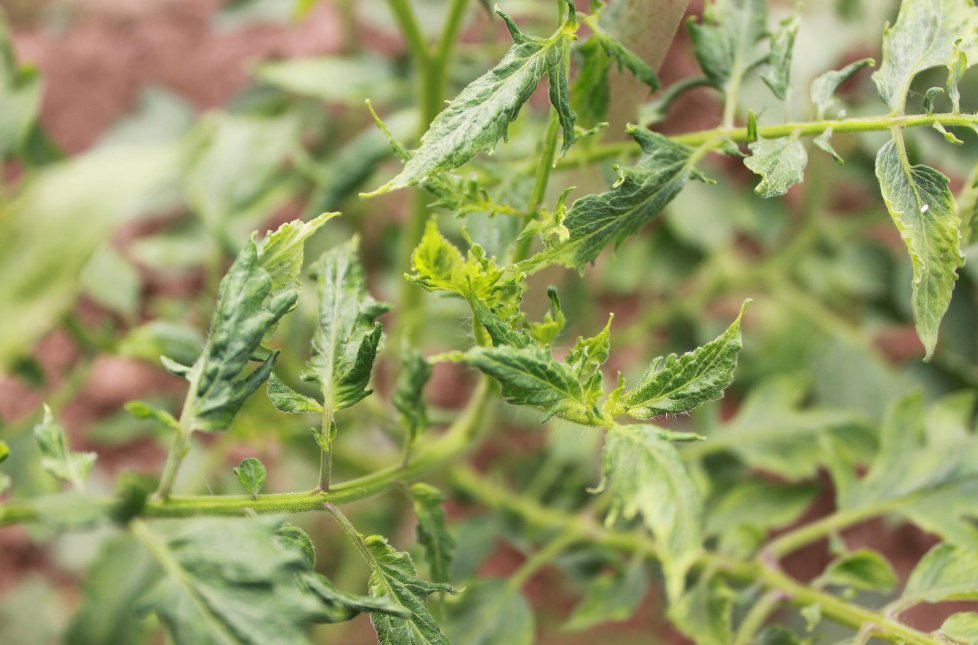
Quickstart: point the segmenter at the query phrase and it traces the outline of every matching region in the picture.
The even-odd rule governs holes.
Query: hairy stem
[[[894,128],[931,127],[937,123],[947,127],[971,127],[978,124],[978,115],[942,113],[941,114],[895,115],[789,123],[780,125],[757,127],[758,136],[765,138],[776,138],[788,136],[797,130],[800,136],[816,136],[831,128],[835,134],[854,132],[887,131]],[[642,152],[635,143],[630,141],[595,146],[588,150],[578,149],[557,162],[557,169],[572,168],[625,155],[637,156]],[[697,146],[715,137],[725,137],[737,142],[746,142],[748,138],[747,128],[721,127],[714,129],[668,137],[673,141],[691,146]]]
[[[261,495],[255,498],[245,495],[174,496],[164,498],[156,497],[148,501],[138,515],[149,518],[169,518],[203,516],[238,516],[250,513],[293,513],[320,510],[324,504],[344,504],[374,496],[385,492],[400,482],[409,481],[454,461],[476,447],[476,435],[485,422],[489,403],[496,390],[492,381],[483,376],[466,408],[441,438],[418,449],[409,463],[393,465],[365,476],[332,486],[329,492],[317,489],[303,492]],[[0,527],[38,520],[38,510],[29,504],[0,505]],[[108,510],[118,502],[115,498],[96,498],[93,503]]]

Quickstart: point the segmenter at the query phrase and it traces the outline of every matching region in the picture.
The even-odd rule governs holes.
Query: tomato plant
[[[87,153],[65,158],[38,119],[42,77],[16,59],[8,29],[2,31],[0,154],[22,174],[2,197],[0,361],[7,373],[45,394],[50,405],[6,427],[0,447],[0,525],[53,548],[95,543],[77,575],[83,589],[65,629],[28,642],[144,643],[163,633],[173,644],[359,642],[366,614],[381,645],[576,642],[577,633],[658,641],[667,624],[696,643],[710,645],[824,642],[978,643],[978,612],[942,602],[978,599],[975,281],[964,259],[977,248],[978,177],[966,70],[978,57],[978,9],[968,0],[841,3],[833,9],[768,7],[766,0],[716,0],[686,21],[681,43],[700,71],[679,78],[642,39],[665,51],[686,3],[634,0],[580,7],[570,0],[480,8],[462,0],[438,4],[433,35],[422,3],[388,0],[389,15],[405,43],[407,67],[365,54],[262,62],[254,69],[255,84],[226,109],[197,119],[172,94],[146,93],[144,107]],[[95,423],[90,437],[66,432],[60,415],[105,355],[158,365],[175,379]],[[878,530],[860,543],[849,530],[880,518],[918,527],[929,540],[908,571],[891,564]],[[60,327],[81,353],[60,385],[51,385],[31,346]],[[133,442],[170,445],[164,464],[131,472],[101,466],[100,440],[108,452]],[[524,593],[545,567],[568,581],[573,610]],[[143,295],[144,274],[170,275],[198,273],[192,296]],[[908,356],[888,351],[885,335],[906,325],[917,333]],[[680,106],[705,106],[679,134],[673,119]],[[146,217],[134,241],[112,243],[116,230]],[[819,570],[798,576],[787,565],[801,551]],[[632,631],[618,626],[645,612],[662,620]],[[499,543],[521,556],[500,578]],[[858,55],[880,29],[879,62]],[[461,37],[468,20],[485,28],[480,44]],[[296,203],[306,214],[266,230]],[[234,3],[221,14],[230,21],[256,3]],[[96,306],[98,323],[75,307],[79,297]],[[316,2],[296,2],[294,20],[316,9]],[[892,25],[871,22],[895,8]]]

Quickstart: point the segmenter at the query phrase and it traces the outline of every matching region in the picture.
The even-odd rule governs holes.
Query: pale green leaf
[[[157,364],[163,354],[181,364],[192,364],[200,354],[204,345],[204,338],[200,331],[184,324],[173,323],[163,320],[153,320],[130,330],[116,347],[116,353],[124,356],[136,358]]]
[[[931,549],[918,563],[907,582],[901,597],[901,603],[904,607],[921,602],[936,603],[948,600],[971,600],[978,599],[978,551],[966,549],[948,544],[939,544]]]
[[[978,613],[972,612],[959,612],[948,617],[943,623],[939,630],[942,635],[956,642],[968,645],[974,645],[978,644]]]
[[[266,481],[266,468],[258,458],[248,457],[243,460],[239,467],[234,468],[233,472],[241,486],[255,499]]]
[[[98,556],[86,573],[82,590],[82,604],[72,619],[65,637],[66,645],[138,645],[147,641],[152,633],[152,625],[147,615],[136,611],[138,598],[158,580],[161,570],[151,556],[131,535],[122,534],[105,542]]]
[[[273,373],[269,377],[267,385],[267,394],[273,405],[280,411],[288,413],[323,413],[323,406],[314,399],[299,393],[290,388]]]
[[[625,621],[631,618],[645,599],[648,589],[648,578],[644,562],[636,557],[625,571],[601,575],[589,583],[585,595],[575,608],[564,627],[565,631],[576,632],[583,631],[604,623]]]
[[[719,491],[720,496],[709,509],[706,515],[706,526],[708,535],[720,535],[744,526],[754,527],[764,531],[786,527],[796,522],[804,511],[809,507],[816,497],[819,489],[815,486],[788,486],[768,484],[756,478],[734,484],[729,490]]]
[[[163,428],[179,433],[181,429],[179,421],[166,411],[161,410],[141,401],[130,401],[125,404],[126,411],[134,417],[143,420],[151,420]]]
[[[371,619],[381,645],[449,645],[449,641],[435,622],[427,608],[427,596],[440,591],[454,592],[450,586],[443,584],[429,583],[418,578],[414,564],[408,554],[396,551],[381,536],[370,536],[363,541],[370,557],[372,572],[369,582],[369,593],[372,598],[384,598],[410,612],[408,619],[374,612]]]
[[[767,0],[720,0],[705,6],[702,23],[691,19],[687,22],[687,28],[693,42],[694,52],[702,70],[715,86],[725,91],[738,84],[748,70],[754,67],[767,57],[759,52],[757,47],[767,33]]]
[[[850,588],[881,592],[889,592],[898,582],[897,576],[888,560],[881,554],[871,549],[864,548],[841,556],[830,563],[819,579],[823,583]]]
[[[474,583],[461,592],[457,600],[448,604],[448,614],[445,630],[453,645],[532,645],[534,641],[534,616],[527,601],[519,590],[511,588],[503,579],[483,579]]]
[[[926,360],[930,359],[936,347],[940,322],[949,305],[958,268],[964,265],[964,258],[960,248],[960,221],[953,196],[949,190],[947,177],[932,168],[922,165],[910,166],[903,144],[901,133],[895,133],[894,138],[879,151],[876,162],[876,173],[887,208],[910,254],[913,270],[912,296],[911,300],[917,332],[926,350]]]
[[[413,442],[427,431],[429,423],[426,406],[423,399],[423,389],[433,373],[433,367],[418,350],[407,351],[402,357],[401,369],[394,392],[391,397],[391,403],[398,412],[399,419],[402,426],[407,434],[409,442]]]
[[[299,586],[297,575],[307,566],[301,554],[281,546],[275,536],[282,520],[249,518],[245,519],[203,519],[138,525],[136,535],[154,556],[166,575],[142,600],[141,605],[155,612],[175,645],[264,645],[268,643],[304,645],[308,644],[307,631],[317,616],[318,604],[313,595]]]
[[[791,88],[790,83],[791,66],[795,41],[800,24],[798,14],[793,14],[781,21],[779,28],[772,38],[771,43],[771,50],[768,60],[770,69],[762,75],[762,79],[780,101],[785,101]]]
[[[902,113],[911,82],[918,73],[933,67],[949,65],[955,58],[956,43],[961,42],[960,49],[973,59],[978,40],[974,25],[978,20],[978,11],[970,0],[904,0],[900,6],[900,10],[896,23],[885,30],[883,38],[883,61],[879,70],[872,75],[881,98],[886,104]]]
[[[675,602],[669,605],[668,614],[670,621],[684,634],[691,638],[699,645],[729,645],[733,642],[732,621],[733,606],[730,591],[719,578],[704,575]]]
[[[43,85],[40,75],[34,66],[18,65],[8,24],[4,13],[0,12],[0,103],[5,107],[0,113],[0,161],[4,161],[21,152],[33,128],[35,128],[41,105]]]
[[[545,315],[544,321],[540,323],[530,323],[530,328],[529,333],[538,344],[542,347],[549,347],[553,345],[566,323],[566,319],[561,309],[560,303],[555,286],[550,286],[547,291],[551,304],[551,309]]]
[[[857,74],[862,68],[875,66],[875,59],[867,58],[850,64],[840,70],[826,72],[813,80],[810,89],[811,100],[816,110],[816,118],[821,120],[825,117],[827,110],[837,102],[836,93],[840,86]]]
[[[813,142],[817,147],[833,157],[837,164],[841,165],[845,162],[840,155],[836,152],[831,143],[831,139],[833,134],[833,130],[830,126],[821,134],[813,139]]]
[[[952,112],[957,115],[960,111],[960,92],[958,86],[963,75],[969,66],[968,55],[961,47],[959,43],[955,43],[952,55],[952,59],[948,64],[947,92],[952,104]]]
[[[602,479],[597,491],[609,490],[611,505],[605,521],[610,525],[620,516],[630,520],[640,513],[646,525],[652,530],[659,557],[666,575],[668,596],[675,601],[682,591],[686,574],[700,553],[703,540],[703,516],[700,496],[679,454],[671,444],[659,437],[654,428],[649,426],[614,426],[607,434],[602,459]]]
[[[752,155],[744,160],[745,165],[762,179],[755,189],[755,193],[764,198],[774,197],[784,195],[791,186],[804,180],[803,172],[807,164],[808,158],[806,150],[799,137],[799,132],[795,131],[789,136],[776,139],[760,139],[748,145]]]
[[[551,250],[545,251],[519,265],[521,269],[532,271],[553,263],[579,269],[595,261],[602,250],[611,243],[619,244],[658,216],[666,206],[681,190],[694,171],[693,165],[698,158],[698,151],[684,145],[676,143],[661,135],[643,129],[630,129],[630,135],[642,146],[643,154],[635,166],[619,169],[619,178],[611,191],[586,196],[576,201],[567,212],[563,224],[569,232],[568,239]]]
[[[647,419],[665,414],[676,414],[688,411],[706,402],[719,399],[732,381],[738,354],[742,347],[740,324],[745,309],[750,300],[746,300],[738,317],[723,334],[713,341],[680,357],[674,354],[654,360],[638,384],[621,397],[619,406],[613,411],[612,415],[627,414],[638,419]]]
[[[64,430],[56,421],[50,408],[45,404],[43,420],[34,427],[34,435],[41,457],[41,464],[45,471],[57,478],[70,483],[77,489],[83,488],[84,482],[89,475],[96,459],[95,453],[87,452],[73,452],[69,450]]]
[[[424,483],[415,483],[409,489],[417,521],[416,533],[419,544],[423,547],[430,568],[431,578],[434,582],[448,582],[455,541],[448,530],[443,505],[445,499],[440,491]]]
[[[325,102],[360,103],[368,97],[378,101],[387,101],[405,89],[395,76],[390,61],[376,56],[351,57],[347,56],[322,56],[313,58],[292,58],[263,62],[255,68],[253,74],[261,82],[299,96],[309,97]]]
[[[380,323],[375,320],[390,309],[389,305],[375,301],[368,292],[358,253],[359,238],[355,236],[349,241],[323,254],[313,267],[313,274],[317,281],[319,300],[318,325],[313,339],[312,356],[303,379],[317,382],[323,392],[325,408],[339,410],[350,407],[371,393],[367,387],[382,335]]]
[[[338,213],[324,213],[308,222],[296,220],[283,224],[273,232],[269,232],[257,245],[261,268],[267,272],[271,279],[271,297],[288,290],[299,291],[301,287],[299,279],[304,259],[303,243],[328,220],[340,214]]]

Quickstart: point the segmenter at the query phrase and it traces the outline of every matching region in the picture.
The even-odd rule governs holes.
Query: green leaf
[[[764,531],[786,527],[795,523],[816,498],[819,490],[817,486],[786,486],[769,484],[756,478],[734,484],[729,490],[719,491],[719,497],[706,514],[706,526],[707,534],[720,536],[746,526]]]
[[[304,645],[308,644],[307,631],[318,614],[318,604],[312,594],[298,586],[296,575],[307,566],[302,555],[279,544],[275,533],[283,522],[275,518],[209,519],[154,523],[152,529],[141,523],[137,525],[136,535],[157,560],[166,575],[142,600],[142,605],[156,613],[175,645],[254,645],[273,643]]]
[[[177,324],[162,320],[154,320],[134,328],[120,341],[115,350],[120,355],[141,359],[157,365],[162,356],[167,356],[178,363],[187,365],[192,364],[201,353],[205,343],[201,332],[187,325]]]
[[[245,375],[245,368],[269,330],[294,306],[298,295],[295,289],[285,289],[274,295],[271,276],[261,265],[262,260],[254,240],[249,240],[222,281],[207,343],[203,353],[189,370],[180,370],[190,383],[189,401],[185,408],[186,426],[192,430],[215,432],[226,430],[245,401],[270,376],[278,351],[269,353],[255,370]],[[165,366],[171,369],[172,361]]]
[[[658,216],[669,202],[678,194],[694,171],[693,167],[700,154],[697,150],[674,142],[663,136],[646,130],[631,128],[629,132],[642,148],[643,153],[635,166],[618,170],[619,178],[611,191],[586,196],[575,201],[567,213],[563,223],[569,232],[569,238],[551,250],[543,252],[518,265],[521,270],[533,271],[552,263],[558,263],[570,268],[582,269],[586,265],[595,261],[602,250],[611,243],[619,244]]]
[[[830,564],[819,578],[820,582],[838,586],[886,593],[896,586],[898,579],[891,565],[883,555],[871,549],[863,549],[846,554],[836,559]]]
[[[0,463],[2,463],[9,457],[10,453],[10,449],[8,445],[5,441],[0,441]]]
[[[432,219],[428,223],[421,241],[412,256],[413,275],[407,276],[410,280],[427,291],[444,291],[461,296],[471,303],[479,301],[506,320],[518,315],[522,292],[522,276],[498,267],[494,258],[488,258],[480,245],[472,243],[466,257],[439,232],[436,220]]]
[[[805,645],[791,632],[787,629],[779,625],[766,625],[757,634],[754,640],[755,645]]]
[[[843,457],[847,463],[865,463],[871,458],[876,447],[875,432],[854,413],[822,408],[801,408],[811,389],[809,379],[796,374],[773,377],[763,381],[749,392],[734,418],[715,433],[710,434],[707,442],[692,447],[713,450],[729,450],[748,466],[775,474],[789,481],[810,480],[829,461],[831,452],[824,443],[824,438],[839,438],[839,448],[846,450]]]
[[[268,378],[267,391],[269,399],[278,410],[288,413],[316,413],[320,415],[323,411],[323,407],[318,401],[292,390],[273,373]]]
[[[813,143],[819,148],[831,156],[839,165],[843,165],[844,161],[840,155],[833,149],[831,142],[833,131],[831,127],[829,127],[820,135],[813,139]]]
[[[896,23],[884,29],[883,44],[883,62],[878,71],[873,74],[881,99],[888,105],[902,114],[911,82],[918,73],[933,67],[948,65],[955,60],[956,43],[961,42],[960,48],[973,60],[978,40],[974,27],[978,19],[978,11],[970,0],[906,0],[900,4],[900,11]]]
[[[739,84],[746,72],[765,60],[766,56],[758,52],[758,45],[767,33],[767,0],[720,0],[706,5],[703,15],[703,21],[698,23],[692,17],[687,23],[687,29],[691,37],[696,57],[703,71],[716,87],[725,91]]]
[[[556,361],[549,351],[532,342],[522,347],[503,345],[492,347],[475,347],[466,352],[465,359],[471,366],[496,379],[502,386],[502,394],[510,404],[532,406],[545,412],[542,422],[555,416],[588,426],[600,425],[605,422],[602,415],[585,399],[585,392],[577,376],[567,364]]]
[[[121,534],[106,541],[85,576],[83,585],[81,606],[73,618],[65,636],[66,645],[116,645],[122,643],[137,645],[147,642],[153,631],[152,625],[144,613],[137,612],[137,601],[159,578],[161,571],[150,555],[131,535]]]
[[[901,608],[922,602],[935,603],[951,600],[971,600],[978,599],[978,551],[966,549],[948,544],[939,544],[931,549],[918,563],[907,582],[901,597]]]
[[[41,105],[42,93],[42,80],[36,68],[32,66],[18,66],[8,25],[4,14],[0,14],[0,102],[5,106],[0,116],[0,160],[5,160],[22,152],[30,134],[35,127]]]
[[[785,101],[791,88],[790,83],[790,75],[794,44],[800,24],[800,20],[797,14],[793,14],[781,21],[778,32],[774,35],[771,41],[771,51],[768,61],[771,67],[768,72],[762,74],[762,79],[780,101]]]
[[[545,74],[550,74],[552,79],[566,71],[564,53],[567,46],[567,37],[562,28],[548,40],[524,35],[507,15],[497,9],[510,31],[515,43],[497,66],[466,86],[433,121],[421,141],[421,145],[407,161],[401,173],[379,189],[365,196],[371,196],[418,184],[440,173],[452,170],[466,163],[479,153],[492,151],[499,139],[506,138],[510,122],[514,120]],[[566,81],[556,84],[552,82],[551,99],[565,121],[570,118],[569,107],[566,102]],[[565,147],[574,140],[573,129],[564,131]]]
[[[138,419],[145,420],[151,420],[161,427],[179,433],[181,429],[179,421],[169,413],[154,407],[144,402],[138,401],[130,401],[125,404],[125,409],[129,414]]]
[[[840,70],[826,72],[813,80],[810,89],[811,100],[816,110],[816,118],[820,120],[824,118],[828,109],[837,103],[836,93],[841,85],[853,77],[863,68],[875,66],[875,60],[871,58],[866,58],[850,64]]]
[[[731,626],[733,607],[730,591],[719,578],[704,575],[676,601],[670,604],[667,616],[679,631],[691,638],[699,645],[729,645],[733,642],[733,634]]]
[[[948,617],[943,623],[938,631],[945,637],[954,641],[968,645],[975,645],[978,641],[978,613],[972,612],[959,612]]]
[[[273,232],[269,232],[257,245],[261,268],[267,272],[271,279],[271,296],[274,297],[286,291],[299,291],[301,287],[299,278],[304,260],[303,243],[328,220],[339,215],[339,213],[324,213],[308,222],[297,220],[283,224]]]
[[[969,65],[967,53],[961,49],[960,44],[955,42],[951,61],[948,64],[947,92],[952,104],[952,112],[957,115],[960,111],[960,92],[958,87],[961,78]]]
[[[431,579],[435,582],[448,582],[455,542],[448,530],[443,505],[445,499],[439,490],[424,483],[415,483],[409,489],[417,521],[416,533],[418,541],[425,550],[425,555],[430,567]]]
[[[296,553],[301,557],[304,567],[298,576],[303,586],[318,599],[320,606],[315,619],[316,623],[336,623],[348,621],[362,613],[380,612],[407,619],[409,612],[402,607],[382,598],[378,599],[350,594],[338,590],[329,579],[315,571],[316,559],[315,551],[311,541],[306,533],[293,525],[286,523],[276,529],[275,538],[279,545],[289,551]]]
[[[680,357],[675,354],[655,359],[637,385],[622,396],[612,415],[627,414],[637,419],[647,419],[666,414],[676,414],[688,411],[706,402],[719,399],[732,381],[738,355],[742,347],[740,324],[745,308],[751,301],[744,301],[740,314],[727,330],[715,340]]]
[[[475,582],[464,590],[456,601],[447,605],[447,618],[445,630],[453,645],[532,645],[534,641],[534,617],[529,604],[519,589],[514,589],[503,579],[482,579]]]
[[[635,558],[626,571],[603,575],[590,582],[584,597],[575,608],[564,627],[565,631],[575,632],[584,631],[604,623],[626,621],[633,616],[647,595],[648,587],[648,577],[643,560]]]
[[[34,435],[41,457],[41,465],[46,472],[59,479],[69,482],[77,489],[82,489],[85,481],[89,475],[96,459],[96,454],[89,452],[71,452],[68,448],[67,441],[64,430],[56,421],[50,408],[45,404],[43,420],[34,427]]]
[[[418,578],[414,564],[408,554],[395,551],[382,536],[370,536],[363,541],[370,558],[370,564],[373,571],[369,581],[369,593],[372,598],[384,598],[407,610],[410,615],[407,619],[384,614],[375,613],[370,616],[381,645],[451,645],[433,619],[427,607],[427,596],[440,591],[455,593],[449,585],[426,582]]]
[[[433,367],[418,350],[411,350],[402,355],[401,368],[396,387],[391,397],[391,403],[398,412],[400,422],[408,436],[408,441],[413,442],[427,431],[429,423],[426,407],[423,398],[423,388],[431,377],[433,371]]]
[[[876,162],[876,173],[887,208],[910,254],[913,270],[912,305],[917,332],[926,350],[925,360],[929,360],[936,346],[940,321],[949,305],[958,268],[964,265],[964,258],[960,248],[960,221],[953,196],[949,190],[947,177],[932,168],[922,165],[910,165],[900,133],[895,133],[894,138],[879,151]]]
[[[607,433],[602,458],[602,479],[595,493],[608,489],[611,503],[605,522],[610,526],[620,516],[627,520],[641,513],[644,522],[653,532],[657,554],[662,563],[669,597],[674,601],[682,593],[686,574],[700,553],[703,540],[703,516],[700,496],[679,454],[671,444],[659,437],[654,426],[615,426]]]
[[[584,58],[579,67],[577,76],[571,88],[571,105],[583,127],[593,127],[605,120],[610,102],[610,92],[608,77],[613,62],[606,50],[596,38],[590,38],[575,49]]]
[[[564,155],[569,148],[576,142],[575,125],[577,118],[571,107],[568,84],[569,68],[569,41],[565,38],[561,38],[561,47],[553,47],[547,50],[546,59],[549,88],[548,93],[549,99],[557,115],[563,135],[563,142],[561,148],[560,156]]]
[[[755,193],[764,198],[774,197],[784,195],[791,186],[804,180],[803,172],[808,160],[807,153],[799,137],[799,132],[795,131],[789,136],[776,139],[760,139],[748,145],[752,155],[744,160],[744,164],[754,173],[761,176],[762,180],[755,189]]]
[[[240,484],[250,494],[252,498],[256,498],[265,482],[266,476],[266,470],[261,461],[256,458],[250,457],[244,459],[238,467],[233,470]]]
[[[542,347],[551,347],[556,340],[566,323],[566,319],[561,309],[560,303],[555,286],[549,286],[547,293],[551,303],[551,309],[546,313],[543,323],[530,323],[530,328],[529,333],[538,344]]]
[[[390,310],[390,306],[376,301],[368,293],[358,254],[359,238],[354,236],[350,241],[324,253],[314,266],[313,274],[317,281],[319,296],[318,324],[313,340],[312,356],[303,379],[317,382],[323,391],[325,409],[339,410],[350,407],[371,393],[367,387],[382,335],[381,326],[375,319]]]

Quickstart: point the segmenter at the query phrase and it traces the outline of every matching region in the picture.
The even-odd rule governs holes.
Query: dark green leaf
[[[34,427],[34,436],[41,455],[41,465],[49,474],[61,480],[69,482],[77,489],[83,488],[85,479],[89,476],[96,459],[95,453],[87,452],[71,452],[68,448],[67,441],[64,430],[56,421],[50,408],[45,404],[43,420]]]
[[[246,489],[253,498],[257,497],[266,479],[266,470],[261,461],[256,458],[248,457],[241,462],[240,466],[233,470],[241,486]]]
[[[375,301],[368,292],[358,253],[359,237],[353,237],[350,241],[324,253],[314,266],[313,274],[317,281],[319,296],[319,314],[308,371],[302,378],[317,382],[323,392],[325,409],[339,410],[350,407],[371,393],[367,387],[382,335],[381,325],[375,320],[390,309],[389,305]]]
[[[563,134],[563,141],[561,149],[561,157],[575,143],[576,137],[574,128],[577,117],[571,108],[568,84],[569,66],[569,41],[561,38],[561,46],[548,48],[546,56],[547,71],[549,82],[549,99],[554,108],[560,123]]]
[[[425,555],[430,567],[431,579],[435,582],[448,582],[455,542],[448,530],[443,506],[444,496],[438,490],[424,483],[415,483],[410,488],[410,495],[412,499],[417,522],[416,532],[418,541],[425,550]]]

